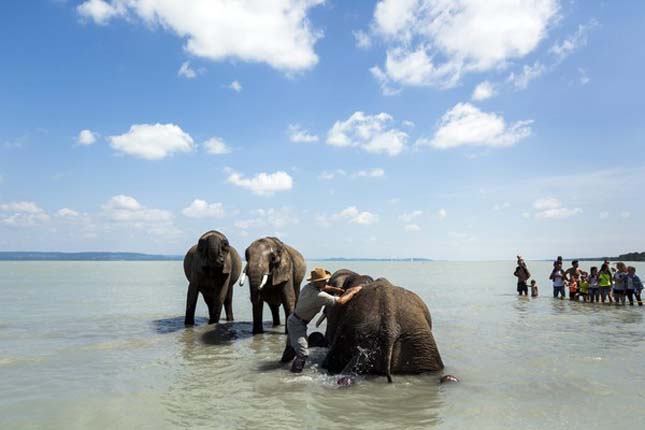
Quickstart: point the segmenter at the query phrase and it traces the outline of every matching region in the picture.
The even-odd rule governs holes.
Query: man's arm
[[[326,285],[326,286],[322,288],[322,291],[332,295],[341,295],[346,291],[340,288],[328,285]]]
[[[342,296],[338,298],[336,303],[342,305],[343,305],[350,301],[362,288],[362,286],[358,286],[347,291]]]

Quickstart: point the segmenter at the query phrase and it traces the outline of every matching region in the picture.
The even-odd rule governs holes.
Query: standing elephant
[[[256,240],[246,249],[245,256],[247,263],[240,283],[242,286],[247,276],[249,280],[250,294],[253,310],[253,334],[263,333],[262,319],[263,303],[267,302],[271,310],[273,319],[273,326],[280,325],[279,308],[283,305],[286,319],[293,311],[300,291],[300,285],[305,275],[306,265],[304,258],[298,251],[274,237],[267,237]]]
[[[185,325],[194,325],[194,316],[199,293],[201,293],[209,309],[209,324],[217,323],[220,318],[222,307],[224,305],[227,321],[233,321],[234,317],[232,309],[233,287],[240,275],[241,269],[241,259],[235,248],[230,245],[226,236],[219,232],[212,230],[202,235],[197,244],[191,247],[184,258],[184,271],[189,283],[187,297],[185,320]]]
[[[382,278],[362,286],[362,290],[346,306],[334,306],[327,309],[327,329],[330,336],[330,347],[323,364],[331,373],[338,373],[349,367],[360,373],[386,375],[390,383],[392,373],[414,374],[441,370],[444,366],[432,333],[431,317],[427,307],[416,294],[403,288],[392,285],[388,280]]]

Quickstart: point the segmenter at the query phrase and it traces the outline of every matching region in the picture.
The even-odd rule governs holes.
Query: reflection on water
[[[333,271],[343,266],[378,277],[383,276],[418,293],[431,309],[435,336],[446,367],[445,372],[460,377],[460,384],[438,385],[439,374],[412,376],[394,375],[392,385],[383,377],[357,377],[354,386],[342,389],[321,367],[326,349],[313,347],[310,361],[301,375],[294,375],[279,360],[285,343],[284,326],[274,327],[267,320],[264,334],[253,336],[248,289],[237,288],[234,303],[237,322],[207,325],[207,308],[199,302],[196,327],[183,327],[186,286],[180,262],[0,263],[0,381],[0,428],[106,428],[323,428],[398,429],[402,428],[497,429],[501,428],[566,429],[644,428],[645,423],[638,404],[645,381],[645,326],[642,308],[571,302],[551,299],[547,279],[551,263],[528,263],[541,288],[541,298],[517,297],[513,275],[514,261],[489,263],[314,263]]]

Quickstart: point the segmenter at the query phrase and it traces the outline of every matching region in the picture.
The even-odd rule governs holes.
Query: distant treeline
[[[636,262],[645,261],[645,252],[629,252],[631,253],[622,254],[615,258],[610,259],[614,260],[627,261]]]
[[[76,253],[54,252],[0,252],[0,260],[3,261],[164,261],[183,260],[183,256],[163,255],[154,255],[139,253],[117,252],[82,252]]]
[[[608,260],[613,261],[634,262],[638,262],[645,261],[645,252],[629,252],[631,253],[627,253],[614,257],[605,257],[583,258],[577,258],[577,260],[582,261],[599,261]]]

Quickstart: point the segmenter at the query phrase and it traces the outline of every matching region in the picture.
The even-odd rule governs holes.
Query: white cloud
[[[399,216],[399,220],[400,220],[406,223],[409,223],[416,218],[422,215],[424,211],[418,210],[413,211],[408,213],[404,213]]]
[[[195,199],[190,205],[182,210],[182,214],[187,217],[192,218],[208,218],[219,219],[224,217],[225,213],[224,208],[222,203],[209,203],[203,200],[199,199]]]
[[[330,171],[323,171],[319,177],[319,179],[329,181],[334,179],[340,176],[347,176],[347,174],[344,170],[340,169],[337,169],[337,170],[329,172]]]
[[[255,194],[263,196],[268,196],[272,195],[276,192],[290,190],[293,186],[293,181],[290,175],[283,171],[277,171],[277,172],[269,174],[263,172],[256,175],[252,178],[245,178],[238,173],[232,171],[227,180],[228,182],[240,187],[248,189]]]
[[[535,217],[539,219],[565,219],[576,215],[582,212],[582,209],[578,208],[570,208],[562,207],[561,203],[558,199],[551,197],[544,197],[546,198],[541,198],[534,201],[533,206],[538,212],[535,213]]]
[[[120,152],[137,157],[150,160],[157,160],[165,158],[171,155],[175,152],[188,152],[192,150],[194,145],[191,136],[183,131],[179,126],[172,124],[158,124],[135,124],[131,126],[129,132],[120,135],[108,137],[109,142],[114,149]]]
[[[212,137],[202,144],[209,154],[218,155],[228,154],[232,152],[231,148],[221,139],[217,137]]]
[[[78,136],[76,140],[77,144],[82,145],[91,145],[95,143],[99,134],[95,133],[88,129],[84,129],[80,131]]]
[[[631,212],[627,211],[622,211],[620,215],[622,219],[627,219],[631,218]]]
[[[448,214],[446,210],[447,209],[441,208],[438,212],[438,216],[440,220],[443,220],[447,218]]]
[[[191,67],[189,61],[184,61],[181,65],[177,73],[178,76],[184,77],[188,79],[192,79],[196,77],[197,76],[197,72],[193,69]]]
[[[380,178],[385,176],[385,171],[381,168],[371,168],[373,169],[359,171],[353,176],[359,177],[376,178]]]
[[[352,223],[364,225],[369,225],[377,222],[379,217],[377,215],[367,211],[359,211],[356,206],[351,206],[344,209],[338,213],[332,216],[332,220],[338,220],[342,219]]]
[[[354,31],[353,34],[355,38],[356,46],[361,49],[368,49],[372,46],[372,42],[370,36],[366,32],[362,31],[358,30],[360,31]]]
[[[563,40],[563,41],[554,43],[550,49],[549,52],[553,54],[558,61],[562,61],[578,49],[585,46],[587,43],[589,33],[599,24],[593,19],[586,24],[579,25],[577,31]]]
[[[75,218],[81,215],[76,211],[72,209],[66,208],[61,208],[56,212],[56,216],[62,218]]]
[[[487,81],[483,81],[476,86],[474,90],[472,95],[472,99],[476,101],[480,101],[485,100],[495,95],[495,88],[491,82]]]
[[[317,142],[319,139],[317,135],[311,133],[307,130],[302,128],[299,124],[291,124],[288,126],[287,133],[290,141],[297,143],[310,143]]]
[[[89,18],[98,24],[102,25],[106,24],[111,19],[118,16],[124,15],[126,11],[124,1],[116,1],[109,3],[103,0],[89,0],[77,6],[77,12],[85,18]]]
[[[607,211],[601,211],[599,214],[599,218],[602,219],[607,219],[609,216],[609,212]]]
[[[390,115],[383,113],[375,115],[367,115],[360,111],[354,113],[345,121],[337,121],[328,132],[326,144],[339,147],[358,147],[370,153],[385,154],[392,156],[398,155],[405,149],[408,135],[404,132],[389,126],[393,119]]]
[[[216,61],[235,59],[247,62],[257,62],[266,63],[277,69],[292,72],[310,69],[318,62],[318,57],[314,51],[314,45],[323,33],[313,29],[307,16],[310,9],[322,4],[325,0],[268,0],[250,1],[228,0],[192,0],[188,8],[184,2],[165,0],[113,0],[109,3],[102,0],[87,0],[76,8],[82,17],[94,20],[97,24],[106,24],[112,19],[120,17],[127,18],[134,16],[139,18],[151,28],[161,28],[173,31],[179,37],[186,40],[185,49],[192,55]]]
[[[297,224],[299,223],[299,219],[290,208],[286,207],[276,209],[272,208],[266,209],[258,209],[252,212],[252,218],[238,220],[234,223],[236,227],[243,230],[269,227],[269,226],[275,229],[279,229]]]
[[[524,65],[521,73],[516,75],[513,71],[509,76],[507,80],[517,88],[522,89],[526,89],[530,81],[540,76],[547,70],[545,66],[537,60],[532,66],[528,65]]]
[[[34,202],[26,201],[21,201],[17,202],[13,202],[0,204],[0,224],[10,227],[27,227],[42,224],[48,222],[50,218],[48,214]]]
[[[410,232],[417,232],[421,230],[421,228],[416,224],[408,224],[404,226],[405,231]]]
[[[406,48],[395,48],[387,51],[384,70],[377,66],[373,66],[370,71],[381,87],[383,94],[388,95],[394,95],[401,91],[393,87],[394,83],[415,87],[434,86],[441,88],[449,88],[456,84],[460,76],[453,63],[446,63],[438,67],[434,64],[425,47],[420,47],[412,52]]]
[[[228,85],[228,88],[236,92],[241,92],[243,88],[239,81],[235,80]]]
[[[555,209],[561,207],[561,203],[558,199],[551,197],[547,197],[545,198],[541,198],[534,201],[533,207],[538,210],[542,210]]]
[[[503,202],[505,203],[496,204],[493,206],[493,210],[496,211],[501,211],[510,207],[512,205],[508,202]]]
[[[579,208],[572,208],[574,209],[561,207],[559,208],[548,209],[537,213],[536,212],[535,217],[539,219],[563,219],[571,217],[578,214],[583,211]]]
[[[532,134],[529,125],[532,121],[520,121],[507,125],[504,118],[494,113],[483,112],[469,103],[459,103],[442,116],[438,129],[432,139],[419,139],[416,145],[428,145],[441,149],[455,148],[461,146],[477,146],[504,147],[511,146]]]
[[[116,195],[102,206],[103,214],[110,220],[118,222],[136,222],[148,223],[169,222],[173,219],[173,215],[169,211],[157,209],[150,209],[143,206],[133,197],[125,195]]]
[[[546,36],[548,28],[558,18],[559,0],[490,0],[486,1],[466,0],[380,0],[376,6],[372,28],[387,44],[387,57],[384,69],[373,68],[372,72],[382,85],[385,80],[403,85],[448,87],[456,85],[464,73],[492,70],[503,66],[511,60],[522,58],[531,53]],[[393,91],[386,84],[384,91]]]

